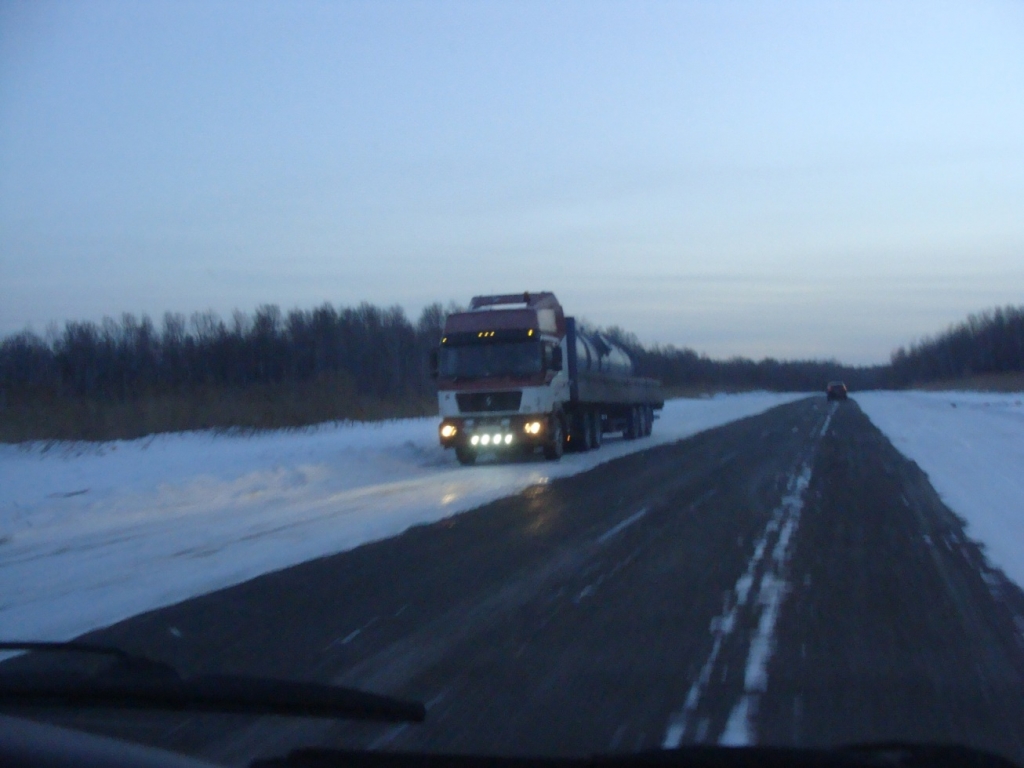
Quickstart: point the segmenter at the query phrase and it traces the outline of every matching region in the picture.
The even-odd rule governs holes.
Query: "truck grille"
[[[519,411],[522,395],[522,391],[508,391],[506,392],[476,393],[458,393],[456,397],[460,412],[467,413],[505,411]]]

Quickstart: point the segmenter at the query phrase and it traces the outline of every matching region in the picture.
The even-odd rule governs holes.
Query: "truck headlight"
[[[524,425],[524,431],[529,434],[536,435],[540,432],[542,427],[541,422],[537,421],[532,421],[534,422],[529,422]]]
[[[475,446],[479,444],[480,440],[479,436],[475,435],[471,437],[471,444]]]
[[[456,427],[451,424],[444,424],[441,428],[440,432],[441,436],[445,438],[449,438],[455,435],[457,431]]]

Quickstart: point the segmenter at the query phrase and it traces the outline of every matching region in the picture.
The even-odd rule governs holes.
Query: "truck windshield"
[[[448,378],[477,378],[499,376],[522,376],[535,374],[541,372],[542,368],[541,346],[539,341],[474,344],[460,346],[443,346],[440,351],[439,362],[440,376]]]

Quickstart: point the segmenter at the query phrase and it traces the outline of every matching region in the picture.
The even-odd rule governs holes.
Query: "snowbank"
[[[698,400],[670,400],[655,426],[654,437],[634,442],[608,438],[600,452],[566,456],[559,463],[537,462],[461,467],[437,445],[437,419],[414,419],[375,424],[335,425],[246,436],[187,433],[95,445],[67,444],[54,448],[0,446],[0,637],[23,639],[67,639],[145,611],[247,580],[261,574],[397,534],[412,525],[434,521],[555,478],[578,473],[625,454],[682,438],[798,398],[798,394],[752,393]]]
[[[967,535],[984,544],[989,560],[1020,586],[1024,586],[1024,405],[1024,395],[955,392],[879,392],[858,394],[855,399],[862,409],[904,455],[913,460],[927,473],[932,484],[948,506],[968,522]]]

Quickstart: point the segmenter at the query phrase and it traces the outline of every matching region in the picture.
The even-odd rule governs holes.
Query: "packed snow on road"
[[[565,456],[558,464],[541,460],[462,467],[437,445],[437,418],[415,419],[372,424],[339,424],[299,430],[240,435],[197,432],[99,444],[0,446],[0,634],[11,639],[66,639],[137,614],[241,582],[258,575],[398,534],[412,525],[432,522],[549,480],[582,472],[620,456],[692,435],[807,395],[751,393],[667,403],[652,438],[634,441],[609,438],[598,452]],[[948,506],[968,522],[967,534],[985,545],[991,563],[1024,586],[1024,409],[1021,396],[971,393],[872,392],[854,394],[858,404],[899,450],[922,467]]]
[[[947,506],[967,522],[967,535],[984,545],[988,560],[1018,585],[1024,587],[1024,404],[1024,395],[956,392],[867,392],[854,396],[860,407],[901,453],[917,463],[925,472]]]
[[[623,455],[688,436],[805,396],[797,394],[752,393],[668,402],[650,438],[632,441],[609,438],[598,452],[566,455],[559,463],[537,461],[483,464],[465,469],[438,446],[436,417],[371,424],[344,424],[244,436],[197,432],[99,444],[0,446],[0,634],[8,638],[61,640],[154,609],[317,557],[344,551],[518,492],[531,485],[582,472]]]

